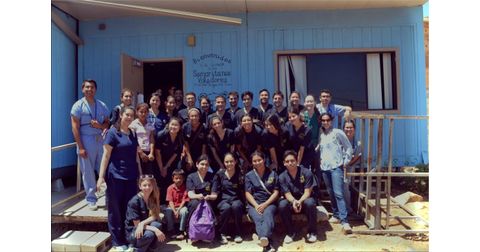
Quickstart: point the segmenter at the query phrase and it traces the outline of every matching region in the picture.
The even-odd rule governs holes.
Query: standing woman
[[[311,142],[311,131],[309,127],[305,126],[300,115],[300,111],[293,107],[289,107],[288,112],[289,122],[285,125],[287,129],[289,137],[290,149],[291,149],[298,153],[298,163],[308,169],[312,165],[313,159],[315,154],[314,147]]]
[[[176,104],[175,102],[175,98],[172,96],[168,96],[166,100],[165,107],[165,112],[168,119],[168,122],[172,117],[176,117],[177,115],[175,109]]]
[[[333,116],[328,113],[321,114],[322,126],[319,145],[320,151],[320,165],[325,183],[330,196],[333,215],[328,222],[335,223],[341,222],[344,233],[349,234],[353,232],[348,222],[347,216],[348,214],[344,196],[344,169],[350,162],[352,154],[352,147],[348,139],[343,131],[332,127]]]
[[[245,196],[248,203],[248,213],[255,223],[256,232],[260,240],[260,244],[263,248],[263,251],[276,251],[270,245],[273,234],[274,224],[274,216],[277,208],[276,204],[279,194],[278,174],[265,166],[265,159],[263,153],[259,151],[255,151],[251,156],[254,169],[247,173],[245,177]]]
[[[171,183],[172,185],[172,173],[178,166],[184,145],[183,137],[182,136],[180,119],[176,117],[172,117],[169,122],[166,129],[158,133],[155,139],[155,157],[159,169],[153,173],[156,179],[160,189],[160,200],[161,204],[165,204],[166,190]]]
[[[128,127],[132,122],[134,118],[135,112],[132,107],[123,107],[120,113],[120,120],[115,127],[110,128],[107,133],[105,138],[103,147],[104,151],[103,153],[99,175],[97,182],[97,191],[100,190],[100,186],[105,182],[105,175],[107,188],[106,192],[108,213],[108,226],[112,239],[112,245],[126,250],[128,244],[125,235],[125,224],[127,206],[128,202],[137,192],[137,180],[141,171],[137,153],[141,150],[136,136]]]
[[[155,129],[153,124],[148,122],[147,118],[148,110],[148,106],[145,102],[137,105],[136,109],[136,113],[138,118],[133,121],[128,127],[133,130],[136,134],[141,151],[138,153],[143,174],[153,174],[154,160],[154,133]]]
[[[244,204],[242,200],[244,185],[241,175],[237,170],[237,161],[233,153],[227,152],[224,158],[224,163],[225,169],[222,169],[217,172],[214,178],[214,183],[219,195],[219,202],[217,206],[220,213],[218,224],[218,229],[220,232],[220,243],[224,244],[228,244],[227,235],[228,225],[229,219],[233,218],[234,220],[235,227],[233,235],[235,242],[240,243],[243,241],[241,234],[242,217],[244,208]]]
[[[165,128],[168,123],[169,119],[167,115],[160,109],[161,101],[161,95],[158,93],[152,93],[152,94],[149,101],[150,106],[148,118],[149,122],[153,124],[155,128],[155,135],[159,132]]]
[[[209,115],[213,113],[210,99],[206,96],[202,96],[200,99],[201,113],[201,117],[200,119],[201,123],[205,125],[205,127],[208,127],[208,124],[207,119]]]
[[[297,91],[292,91],[290,95],[290,106],[288,107],[292,107],[301,111],[305,108],[304,107],[301,103],[301,96],[299,92]]]
[[[210,120],[210,126],[211,130],[207,138],[208,146],[211,155],[210,160],[213,160],[210,164],[215,173],[217,171],[220,169],[225,169],[224,163],[222,161],[226,153],[230,152],[233,153],[235,149],[234,138],[233,130],[224,127],[223,122],[218,115],[214,115]]]
[[[288,133],[285,128],[281,124],[280,119],[277,114],[274,113],[267,116],[265,120],[265,128],[262,134],[263,145],[269,155],[270,159],[270,168],[276,172],[277,174],[281,174],[285,169],[282,159],[285,151],[288,145]]]
[[[185,141],[185,148],[186,168],[186,173],[187,175],[195,171],[194,165],[200,155],[207,153],[206,141],[206,129],[204,125],[200,121],[200,111],[196,108],[190,108],[188,112],[189,121],[182,126],[183,138]]]
[[[243,114],[240,119],[241,125],[236,128],[234,132],[234,136],[235,140],[236,148],[239,154],[243,161],[242,166],[242,175],[252,168],[249,158],[254,151],[261,151],[261,129],[253,123],[252,117],[248,114]]]
[[[120,118],[119,119],[121,109],[124,107],[128,106],[132,106],[133,99],[133,92],[129,89],[125,88],[123,89],[122,89],[120,98],[121,100],[121,104],[118,105],[113,108],[110,117],[110,122],[113,127],[116,123],[117,123]]]

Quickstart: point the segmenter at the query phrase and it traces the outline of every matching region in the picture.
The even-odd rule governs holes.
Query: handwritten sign
[[[232,85],[231,76],[232,78],[231,64],[232,60],[230,58],[213,53],[208,53],[195,58],[193,58],[193,73],[194,85],[198,87],[221,88],[225,88]]]

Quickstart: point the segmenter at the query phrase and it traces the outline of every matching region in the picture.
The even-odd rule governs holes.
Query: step
[[[105,232],[79,231],[69,230],[61,236],[51,242],[52,246],[52,251],[55,252],[102,252],[107,250],[110,246],[110,234]]]

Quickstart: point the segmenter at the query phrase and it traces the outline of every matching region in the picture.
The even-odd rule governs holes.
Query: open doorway
[[[172,85],[177,89],[184,90],[183,83],[183,63],[181,59],[180,60],[162,61],[144,61],[144,89],[145,101],[154,92],[161,88],[162,92],[162,101],[164,101],[168,95],[168,90]]]

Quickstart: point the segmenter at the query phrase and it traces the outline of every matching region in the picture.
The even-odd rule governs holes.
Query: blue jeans
[[[165,209],[165,217],[167,221],[167,228],[168,232],[174,232],[174,231],[175,218],[173,210],[169,207]],[[179,231],[183,233],[186,229],[187,220],[188,216],[188,210],[186,206],[184,206],[180,209],[179,213],[179,217],[180,221],[179,226]]]
[[[348,213],[344,197],[344,171],[340,166],[331,170],[322,170],[322,173],[324,181],[330,197],[333,212],[333,216],[339,219],[342,224],[348,223],[347,217]]]
[[[135,238],[135,229],[129,234],[128,239],[129,243],[134,247],[136,252],[146,252],[149,248],[152,249],[156,249],[159,245],[160,243],[156,235],[153,231],[147,230],[145,229],[142,237],[138,239]],[[158,221],[154,221],[147,225],[153,226],[160,230],[161,230],[161,223],[157,222]]]

